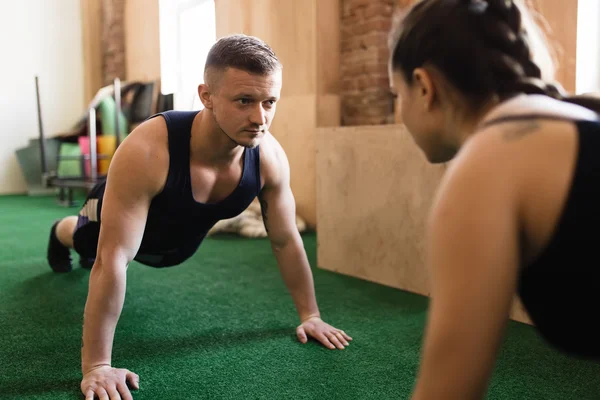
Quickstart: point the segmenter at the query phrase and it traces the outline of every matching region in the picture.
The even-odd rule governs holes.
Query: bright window
[[[197,110],[203,108],[197,94],[197,86],[203,82],[204,66],[208,52],[216,40],[216,28],[214,0],[159,0],[160,20],[161,74],[161,81],[162,93],[174,93],[174,110]]]
[[[576,94],[591,92],[600,92],[600,48],[598,44],[600,41],[600,0],[579,0],[578,7],[577,35],[576,86]]]

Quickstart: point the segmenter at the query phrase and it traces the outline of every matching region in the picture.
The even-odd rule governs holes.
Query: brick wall
[[[125,0],[103,0],[102,7],[102,33],[103,85],[111,85],[116,77],[124,80],[126,75],[125,52],[125,34],[124,30]]]
[[[417,0],[342,0],[341,43],[341,78],[342,126],[389,124],[394,122],[394,102],[389,90],[388,64],[389,54],[387,42],[392,23],[393,14],[397,7],[404,7]]]

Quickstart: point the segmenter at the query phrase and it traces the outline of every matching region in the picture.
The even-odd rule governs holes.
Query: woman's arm
[[[453,162],[442,183],[430,217],[428,244],[428,263],[431,287],[431,300],[422,358],[413,400],[456,399],[466,400],[484,398],[503,336],[516,286],[519,261],[519,231],[516,169],[505,146],[496,142],[492,137],[468,145]]]

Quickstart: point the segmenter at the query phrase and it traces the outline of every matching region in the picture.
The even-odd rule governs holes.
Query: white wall
[[[85,111],[84,98],[82,31],[80,0],[0,0],[0,48],[2,52],[0,69],[0,194],[22,193],[26,191],[25,181],[15,156],[15,149],[28,145],[28,139],[37,137],[38,130],[34,75],[38,75],[40,80],[41,102],[44,129],[47,136],[53,136],[58,132],[70,129]]]
[[[579,0],[578,7],[577,57],[576,88],[576,93],[600,92],[600,46],[597,44],[600,43],[600,0]]]

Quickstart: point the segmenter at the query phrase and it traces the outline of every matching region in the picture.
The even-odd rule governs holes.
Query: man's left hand
[[[326,323],[319,317],[311,317],[302,322],[302,324],[296,329],[298,340],[302,343],[307,343],[307,336],[310,336],[322,343],[325,346],[331,349],[336,349],[334,348],[343,349],[349,345],[349,341],[353,339],[343,331],[332,326]]]

